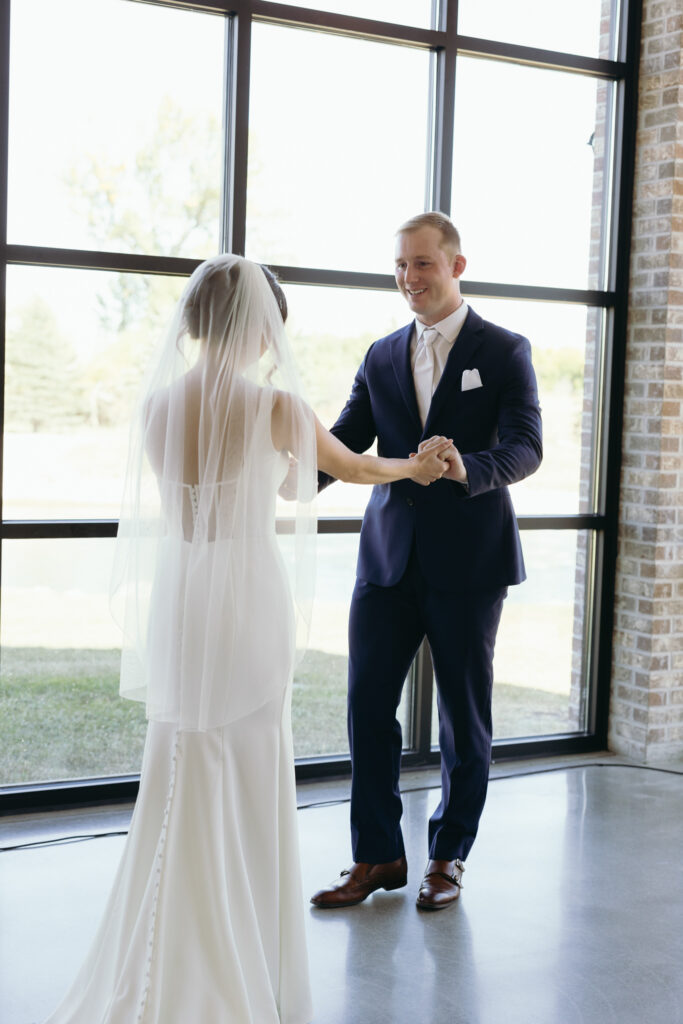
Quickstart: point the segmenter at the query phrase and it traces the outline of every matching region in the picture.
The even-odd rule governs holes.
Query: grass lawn
[[[61,649],[4,647],[0,669],[0,785],[134,773],[139,770],[146,727],[143,705],[118,698],[119,651],[115,650]],[[338,753],[347,749],[345,713],[346,657],[317,650],[309,650],[295,678],[293,717],[296,756]],[[494,688],[494,720],[496,737],[509,737],[559,732],[568,729],[567,695],[498,682]]]

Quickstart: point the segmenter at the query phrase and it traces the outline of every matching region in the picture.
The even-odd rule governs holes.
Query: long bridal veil
[[[269,581],[254,579],[253,551],[261,541],[255,534],[263,516],[275,516],[272,489],[262,485],[276,457],[271,434],[273,403],[287,410],[290,468],[281,490],[289,500],[280,528],[283,553],[295,609],[297,649],[305,645],[313,591],[315,524],[312,505],[316,492],[316,453],[312,411],[303,401],[277,295],[263,267],[229,253],[201,263],[189,280],[152,365],[134,421],[112,581],[112,606],[124,632],[121,678],[121,695],[145,702],[149,719],[174,723],[183,730],[206,730],[230,723],[263,705],[283,686],[281,674],[258,669],[271,664],[268,654],[284,624],[291,625],[291,609],[268,601]],[[244,679],[243,665],[249,665],[249,679]]]

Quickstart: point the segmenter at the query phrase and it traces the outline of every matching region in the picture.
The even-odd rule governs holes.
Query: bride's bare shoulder
[[[151,418],[166,413],[172,401],[176,403],[179,398],[189,399],[200,388],[200,383],[192,372],[188,372],[169,385],[157,389],[149,394],[145,400],[144,409],[145,418],[148,423]]]
[[[169,387],[156,390],[147,396],[144,402],[143,411],[145,423],[148,425],[161,414],[162,414],[168,409],[169,401]]]
[[[272,389],[272,405],[274,414],[283,415],[291,415],[294,413],[300,413],[308,408],[307,404],[303,398],[286,391]]]

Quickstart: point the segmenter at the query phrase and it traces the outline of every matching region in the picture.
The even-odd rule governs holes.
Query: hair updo
[[[240,260],[227,267],[219,263],[208,271],[185,301],[184,318],[190,338],[199,339],[202,334],[202,321],[205,327],[208,322],[207,311],[224,307],[227,316],[232,305],[240,274]],[[260,265],[276,300],[283,323],[287,320],[288,309],[285,295],[276,277],[268,267]],[[220,295],[220,302],[215,301]]]
[[[274,295],[276,299],[281,316],[284,324],[288,316],[288,308],[285,295],[274,273],[266,265],[260,265],[263,271]]]

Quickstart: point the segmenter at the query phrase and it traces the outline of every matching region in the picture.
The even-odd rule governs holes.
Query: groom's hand
[[[449,448],[438,454],[441,459],[448,462],[449,466],[441,479],[448,479],[467,485],[467,471],[459,451],[453,444]],[[431,438],[420,442],[418,448],[418,452],[422,452],[425,447],[430,447],[435,439]],[[416,453],[411,453],[411,457],[415,454]]]

